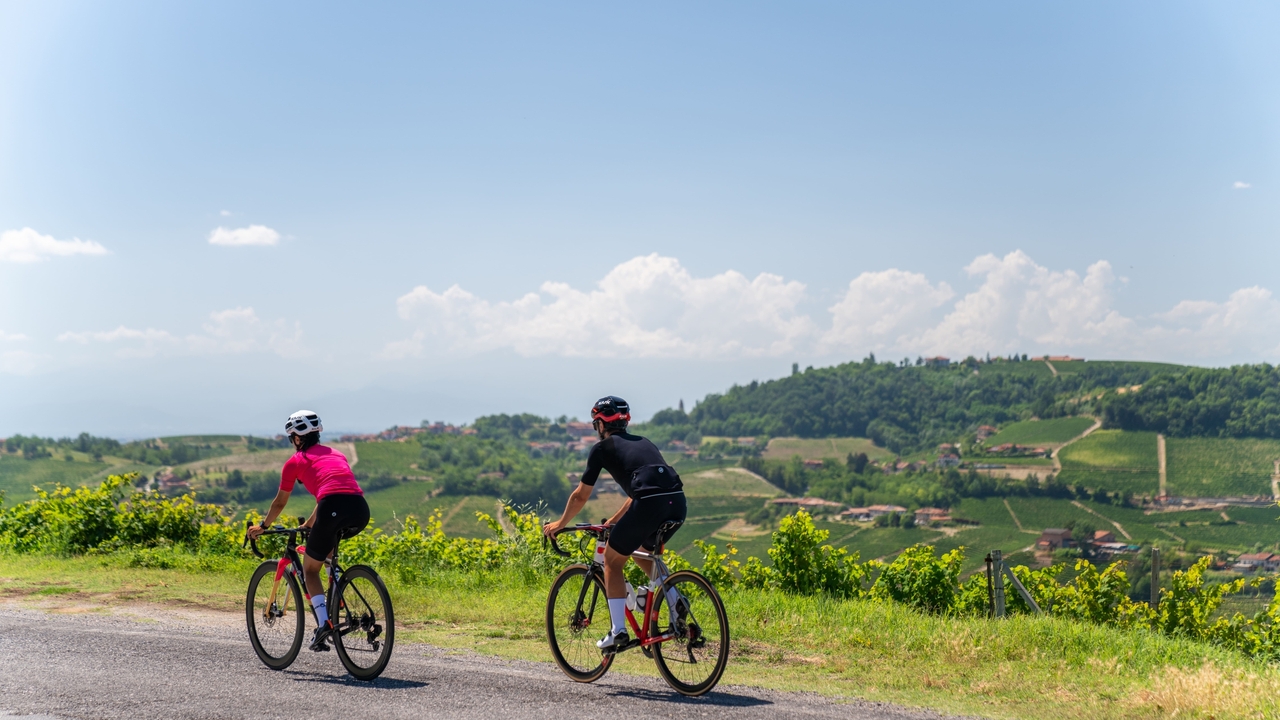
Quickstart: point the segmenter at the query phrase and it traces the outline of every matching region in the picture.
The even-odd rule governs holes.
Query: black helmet
[[[630,421],[629,404],[624,400],[615,396],[606,396],[596,401],[591,410],[591,416],[593,423],[597,420],[601,421],[606,429],[617,430],[625,429]]]

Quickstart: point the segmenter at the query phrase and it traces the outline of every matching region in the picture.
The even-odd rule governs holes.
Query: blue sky
[[[321,410],[330,429],[372,429],[425,419],[465,420],[495,410],[579,414],[601,393],[624,394],[642,414],[742,382],[787,374],[792,363],[823,365],[854,358],[1046,352],[1214,365],[1280,360],[1280,304],[1275,300],[1280,142],[1280,11],[1264,3],[682,4],[383,4],[374,9],[334,4],[0,3],[0,433],[69,434],[85,430],[122,436],[201,431],[271,432],[299,405]]]

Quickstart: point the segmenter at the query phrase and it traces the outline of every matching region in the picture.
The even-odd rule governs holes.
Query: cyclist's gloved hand
[[[547,522],[543,527],[543,532],[544,536],[549,537],[553,536],[562,529],[563,525],[558,520],[556,521]]]
[[[259,525],[252,525],[247,530],[247,534],[249,538],[255,540],[262,535],[265,529]]]

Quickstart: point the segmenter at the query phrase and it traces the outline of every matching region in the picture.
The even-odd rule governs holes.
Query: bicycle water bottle
[[[646,607],[647,600],[649,593],[649,589],[647,586],[643,586],[636,590],[635,594],[637,611],[643,612]]]
[[[637,598],[635,590],[628,581],[626,584],[626,607],[633,612],[637,610]]]

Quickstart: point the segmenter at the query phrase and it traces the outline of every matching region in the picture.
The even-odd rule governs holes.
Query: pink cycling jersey
[[[285,492],[292,492],[295,481],[301,481],[303,485],[318,501],[328,495],[341,494],[364,495],[358,484],[344,455],[326,446],[316,445],[292,456],[284,465],[280,489]]]

